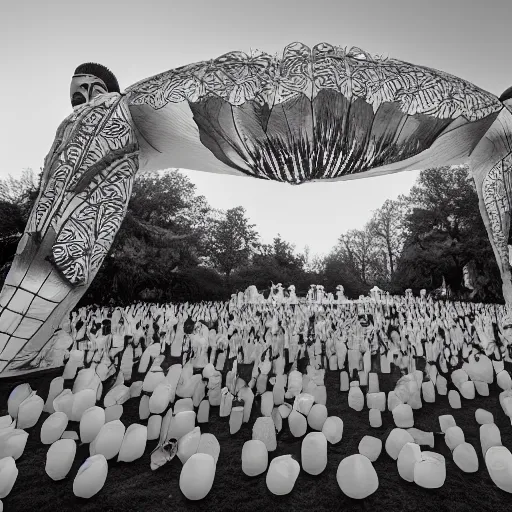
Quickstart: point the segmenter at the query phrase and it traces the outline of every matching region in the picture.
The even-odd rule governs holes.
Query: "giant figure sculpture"
[[[373,57],[356,47],[349,50],[323,43],[311,48],[294,42],[279,57],[260,52],[233,52],[212,60],[177,68],[139,82],[120,94],[116,79],[107,69],[95,64],[78,67],[71,85],[73,112],[61,125],[45,162],[41,189],[0,296],[0,372],[38,366],[52,350],[52,333],[86,291],[108,251],[125,214],[136,172],[178,167],[300,184],[317,180],[334,181],[443,166],[469,163],[476,184],[482,216],[501,272],[505,301],[512,303],[512,286],[507,244],[510,224],[512,144],[512,87],[499,98],[446,73],[392,59]]]

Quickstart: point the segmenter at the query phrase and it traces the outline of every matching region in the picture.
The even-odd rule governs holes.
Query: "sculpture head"
[[[499,98],[500,101],[503,102],[507,101],[512,99],[512,87],[510,87],[504,91]]]
[[[98,95],[113,92],[120,92],[118,81],[112,72],[103,65],[94,63],[86,63],[77,67],[72,78],[70,86],[70,97],[72,106],[75,107],[89,102]]]

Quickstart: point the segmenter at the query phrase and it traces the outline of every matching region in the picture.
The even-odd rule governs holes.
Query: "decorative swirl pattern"
[[[95,276],[108,252],[125,215],[130,196],[134,178],[138,167],[137,153],[125,157],[96,176],[87,191],[78,195],[79,205],[64,223],[53,246],[53,252],[54,262],[65,277],[73,284],[89,283],[90,276]]]
[[[443,72],[393,59],[373,57],[359,48],[346,49],[325,43],[318,44],[311,49],[302,43],[292,43],[285,48],[281,57],[273,56],[263,52],[232,52],[215,59],[186,66],[160,74],[129,87],[130,104],[137,105],[147,104],[158,110],[169,103],[186,101],[196,103],[206,98],[219,97],[236,107],[252,101],[272,108],[300,94],[304,95],[312,101],[321,90],[331,90],[341,93],[348,100],[362,99],[372,105],[374,112],[385,102],[398,102],[403,113],[408,115],[423,114],[443,119],[453,119],[463,115],[469,122],[481,119],[501,109],[502,105],[498,98],[463,80]]]
[[[93,101],[78,108],[64,120],[57,131],[56,139],[61,140],[54,154],[47,157],[43,176],[42,191],[30,220],[31,231],[37,232],[44,237],[52,221],[56,222],[59,217],[58,212],[65,209],[64,202],[67,196],[69,201],[73,195],[66,196],[67,192],[71,191],[89,167],[99,162],[108,155],[110,151],[105,134],[109,134],[109,120],[113,112],[119,110],[115,105],[119,105],[121,95],[113,93],[99,96]],[[129,143],[126,135],[116,143],[118,146]],[[126,119],[128,112],[125,108],[122,116]]]
[[[489,219],[490,228],[495,247],[498,252],[502,268],[506,268],[510,265],[509,261],[508,244],[508,238],[510,227],[510,214],[512,210],[512,152],[495,165],[487,174],[484,179],[482,187],[482,191],[484,202]]]
[[[56,153],[48,159],[48,169],[45,169],[46,178],[41,195],[33,213],[31,228],[43,238],[51,226],[56,233],[56,239],[53,248],[53,262],[71,284],[86,284],[99,268],[122,222],[131,192],[132,183],[138,167],[138,148],[133,131],[131,118],[126,105],[119,94],[100,95],[90,103],[78,108],[62,124],[56,136],[62,135],[63,139]]]

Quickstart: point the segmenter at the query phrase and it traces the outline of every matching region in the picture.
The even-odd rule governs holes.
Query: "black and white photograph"
[[[189,3],[172,0],[20,0],[0,5],[0,443],[0,512],[182,512],[316,512],[340,510],[374,512],[511,512],[512,506],[512,117],[511,0],[195,0]]]

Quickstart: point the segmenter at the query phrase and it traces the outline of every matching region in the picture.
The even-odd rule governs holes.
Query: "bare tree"
[[[387,261],[388,279],[392,277],[395,271],[396,266],[396,262],[402,251],[406,235],[404,224],[405,215],[408,211],[408,205],[405,197],[401,196],[396,200],[386,200],[382,207],[375,211],[368,227],[371,233],[374,244],[379,247],[385,252]]]

